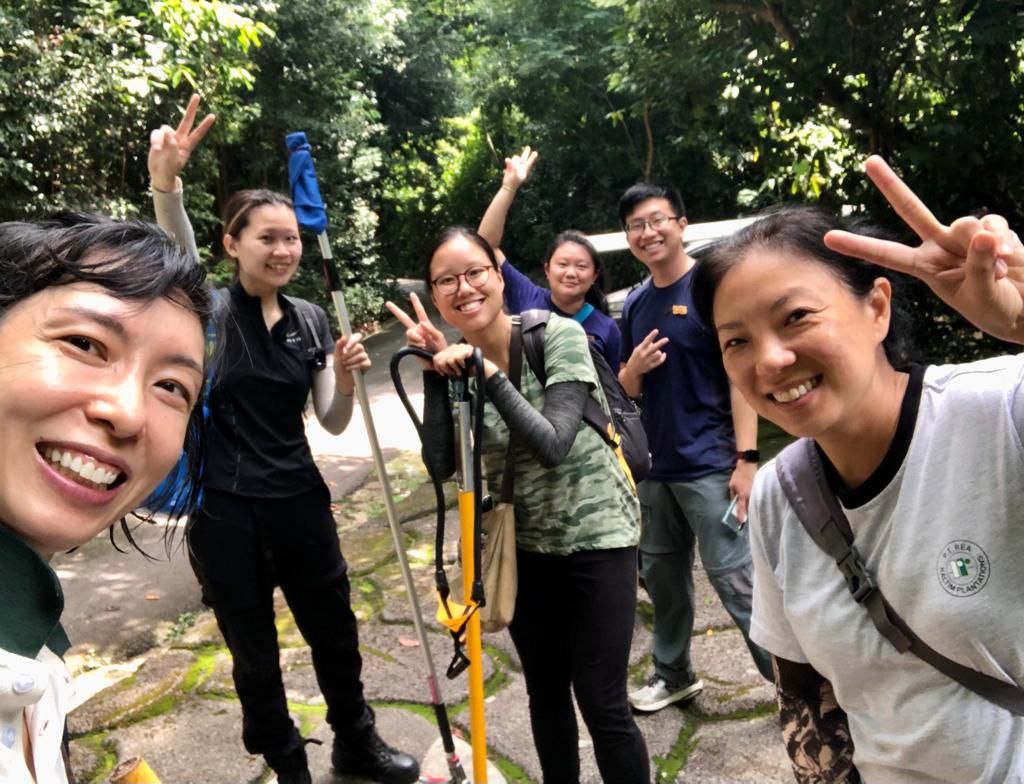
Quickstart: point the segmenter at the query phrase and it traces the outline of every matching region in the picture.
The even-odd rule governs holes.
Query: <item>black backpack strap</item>
[[[522,312],[519,316],[521,327],[523,345],[528,364],[543,388],[546,383],[545,354],[544,344],[546,331],[546,326],[551,313],[547,310],[531,309]]]
[[[522,327],[523,343],[528,364],[542,386],[546,384],[545,354],[544,345],[547,323],[551,314],[548,310],[532,309],[521,312],[520,317]],[[600,405],[592,396],[588,395],[583,412],[583,420],[602,437],[607,444],[613,447],[619,446],[615,436],[615,427]]]
[[[523,344],[523,331],[519,317],[512,315],[512,331],[510,343],[509,368],[509,380],[517,391],[521,391],[522,360],[524,351]],[[514,502],[514,432],[510,427],[509,432],[509,438],[506,450],[501,490],[501,502],[509,504]]]
[[[303,345],[306,353],[317,369],[323,369],[326,365],[326,351],[322,343],[319,333],[315,307],[306,300],[286,295],[286,299],[292,304],[299,316],[300,325],[300,333],[303,337]]]
[[[803,438],[785,448],[776,458],[776,472],[784,493],[804,528],[819,547],[835,560],[855,601],[865,607],[878,631],[901,653],[908,651],[971,691],[1016,715],[1024,716],[1024,689],[965,666],[942,655],[918,637],[887,601],[865,567],[853,543],[854,539],[851,527],[838,501],[828,485],[822,461],[812,440]]]

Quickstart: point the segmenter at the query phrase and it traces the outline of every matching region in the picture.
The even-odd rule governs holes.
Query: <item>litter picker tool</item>
[[[478,610],[485,602],[481,565],[482,535],[482,484],[481,453],[484,397],[482,386],[478,384],[475,392],[470,390],[469,378],[473,370],[482,379],[483,357],[480,349],[475,349],[462,375],[451,380],[456,451],[462,573],[463,604],[453,600],[444,567],[445,500],[439,470],[429,460],[426,467],[434,485],[437,502],[437,531],[435,543],[435,583],[439,602],[438,619],[449,631],[454,643],[454,655],[446,674],[455,679],[468,668],[469,710],[474,784],[488,784],[481,619]],[[391,374],[399,396],[423,441],[422,426],[405,392],[399,371],[400,361],[410,355],[429,360],[433,355],[419,348],[407,347],[394,354],[391,363]]]
[[[304,132],[295,132],[286,135],[286,144],[289,151],[289,176],[293,203],[298,223],[316,234],[323,262],[323,275],[337,313],[343,334],[347,337],[353,335],[342,290],[342,282],[335,264],[327,233],[327,213],[321,197],[309,145]],[[353,374],[357,399],[364,421],[378,477],[382,487],[387,517],[405,589],[412,609],[414,625],[427,669],[427,686],[442,734],[450,731],[428,641],[411,574],[394,505],[392,490],[374,423],[362,371],[356,370]],[[462,777],[456,779],[454,769],[451,781],[456,784],[466,779],[456,756],[454,760]]]

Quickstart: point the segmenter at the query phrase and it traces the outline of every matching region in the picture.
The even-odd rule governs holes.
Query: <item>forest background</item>
[[[290,0],[237,3],[212,0],[0,0],[0,220],[85,208],[120,216],[152,216],[145,162],[150,128],[176,122],[189,95],[197,90],[219,121],[186,172],[186,204],[216,281],[230,275],[220,261],[218,208],[234,189],[259,186],[287,191],[286,131],[307,131],[329,213],[332,244],[347,278],[347,300],[360,323],[377,319],[395,276],[418,276],[423,252],[439,229],[454,222],[475,225],[499,183],[502,159],[529,143],[541,152],[534,176],[517,198],[506,233],[506,252],[528,272],[538,273],[543,249],[554,233],[570,227],[593,233],[616,229],[616,198],[631,183],[647,178],[680,186],[691,222],[739,217],[780,202],[808,202],[846,213],[865,213],[899,231],[898,220],[867,183],[858,165],[869,152],[885,156],[944,221],[969,213],[996,212],[1024,227],[1024,8],[1009,0]],[[931,358],[966,358],[997,349],[919,290],[908,295]],[[315,242],[307,241],[307,257],[293,290],[323,302]],[[624,254],[606,259],[613,289],[640,281],[644,269]]]

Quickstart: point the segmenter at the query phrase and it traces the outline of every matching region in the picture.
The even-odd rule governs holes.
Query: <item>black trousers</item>
[[[515,613],[510,632],[521,661],[529,698],[529,710],[533,736],[546,784],[576,784],[579,780],[578,730],[572,700],[573,694],[591,736],[601,776],[609,784],[650,784],[649,759],[645,743],[627,702],[627,669],[635,615],[637,588],[637,548],[578,552],[564,557],[517,550],[518,586]]]
[[[280,585],[299,629],[311,649],[314,670],[328,709],[327,721],[338,734],[358,725],[367,712],[360,678],[362,662],[358,647],[357,622],[350,605],[350,588],[330,506],[329,490],[323,484],[296,497],[265,499],[248,498],[207,489],[202,506],[189,533],[190,561],[203,589],[203,601],[211,607],[233,657],[233,677],[243,714],[243,743],[252,754],[284,754],[301,745],[300,734],[289,716],[281,672],[273,603],[274,584]]]

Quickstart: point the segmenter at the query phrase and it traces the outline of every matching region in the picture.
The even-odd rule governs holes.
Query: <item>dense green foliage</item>
[[[232,189],[256,185],[287,189],[284,132],[302,129],[310,136],[330,217],[330,230],[357,320],[374,319],[393,276],[417,276],[421,254],[437,230],[453,221],[475,224],[499,182],[502,158],[529,143],[540,150],[540,162],[510,215],[505,249],[531,271],[551,235],[567,227],[600,232],[614,228],[617,194],[643,177],[675,182],[685,194],[691,221],[730,217],[786,200],[819,202],[828,208],[870,212],[887,223],[899,225],[859,173],[858,162],[871,151],[886,155],[945,220],[973,211],[997,211],[1019,226],[1023,220],[1024,20],[1016,4],[991,0],[567,0],[314,0],[232,2],[213,0],[0,0],[0,218],[10,219],[74,206],[122,215],[149,215],[145,159],[149,128],[175,122],[189,93],[198,89],[219,123],[187,171],[188,206],[211,264],[219,255],[217,208]],[[984,349],[957,319],[948,319],[928,297],[913,297],[934,353],[961,357]],[[299,293],[319,293],[318,254],[310,241],[309,262],[294,285]],[[643,270],[626,258],[612,263],[614,285],[633,283]]]

